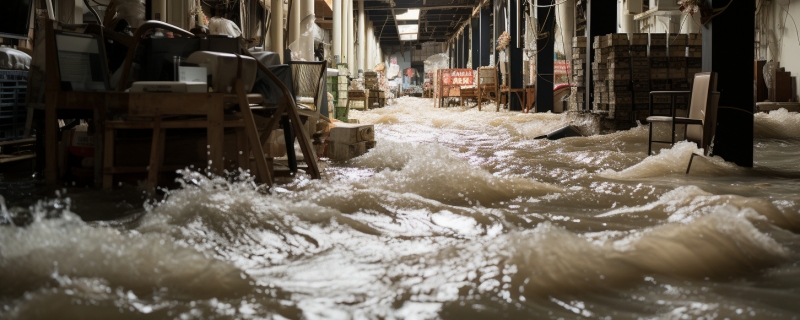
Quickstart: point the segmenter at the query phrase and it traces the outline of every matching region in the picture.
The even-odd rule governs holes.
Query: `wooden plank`
[[[224,94],[218,93],[131,93],[129,103],[129,114],[132,116],[152,116],[160,114],[179,115],[204,115],[208,114],[209,108],[221,108],[224,103]]]
[[[37,156],[34,154],[27,154],[29,155],[24,155],[9,157],[4,157],[0,158],[0,164],[3,164],[18,161],[26,160],[35,158]]]
[[[0,142],[0,147],[7,146],[17,145],[28,144],[32,144],[36,142],[36,138],[29,138],[25,139],[22,139],[10,141],[6,141]]]

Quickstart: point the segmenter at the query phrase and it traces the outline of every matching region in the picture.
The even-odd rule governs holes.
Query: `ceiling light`
[[[402,14],[396,16],[396,20],[400,21],[403,20],[418,20],[420,12],[420,9],[409,9],[408,11]]]
[[[402,35],[403,34],[414,34],[418,33],[418,29],[419,25],[417,24],[408,24],[406,25],[399,25],[398,28],[398,33]]]
[[[399,36],[401,41],[408,41],[417,40],[417,34],[402,34]]]

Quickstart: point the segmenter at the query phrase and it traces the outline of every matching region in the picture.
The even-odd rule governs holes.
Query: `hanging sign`
[[[472,69],[468,69],[446,69],[442,70],[442,86],[469,86],[473,85],[474,74]]]

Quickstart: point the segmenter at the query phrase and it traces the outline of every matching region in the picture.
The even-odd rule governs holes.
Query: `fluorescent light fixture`
[[[417,34],[400,34],[400,36],[399,36],[401,41],[406,41],[417,40]]]
[[[403,20],[418,20],[420,12],[420,9],[409,9],[407,12],[396,16],[396,20],[400,21]]]
[[[399,25],[398,28],[398,33],[402,35],[403,34],[414,34],[418,33],[418,29],[419,25],[417,24],[408,24],[406,25]]]

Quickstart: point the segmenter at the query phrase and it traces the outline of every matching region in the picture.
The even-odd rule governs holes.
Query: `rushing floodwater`
[[[533,138],[569,123],[568,116],[434,108],[428,99],[403,98],[395,106],[351,115],[365,123],[376,123],[377,147],[366,155],[345,163],[330,163],[321,182],[302,178],[279,186],[272,195],[260,194],[249,181],[232,182],[186,173],[183,188],[170,191],[165,200],[136,209],[143,201],[133,186],[115,193],[76,190],[60,197],[27,194],[33,182],[1,182],[8,207],[1,210],[5,225],[0,227],[0,318],[123,318],[424,319],[435,318],[598,319],[800,319],[800,115],[783,111],[756,115],[755,168],[738,168],[719,159],[697,159],[689,176],[683,174],[694,145],[684,142],[646,158],[647,126],[611,134],[547,141]],[[128,214],[118,220],[87,223],[78,218],[82,211]],[[33,218],[24,227],[7,224],[27,216]],[[591,132],[592,123],[577,124]]]

